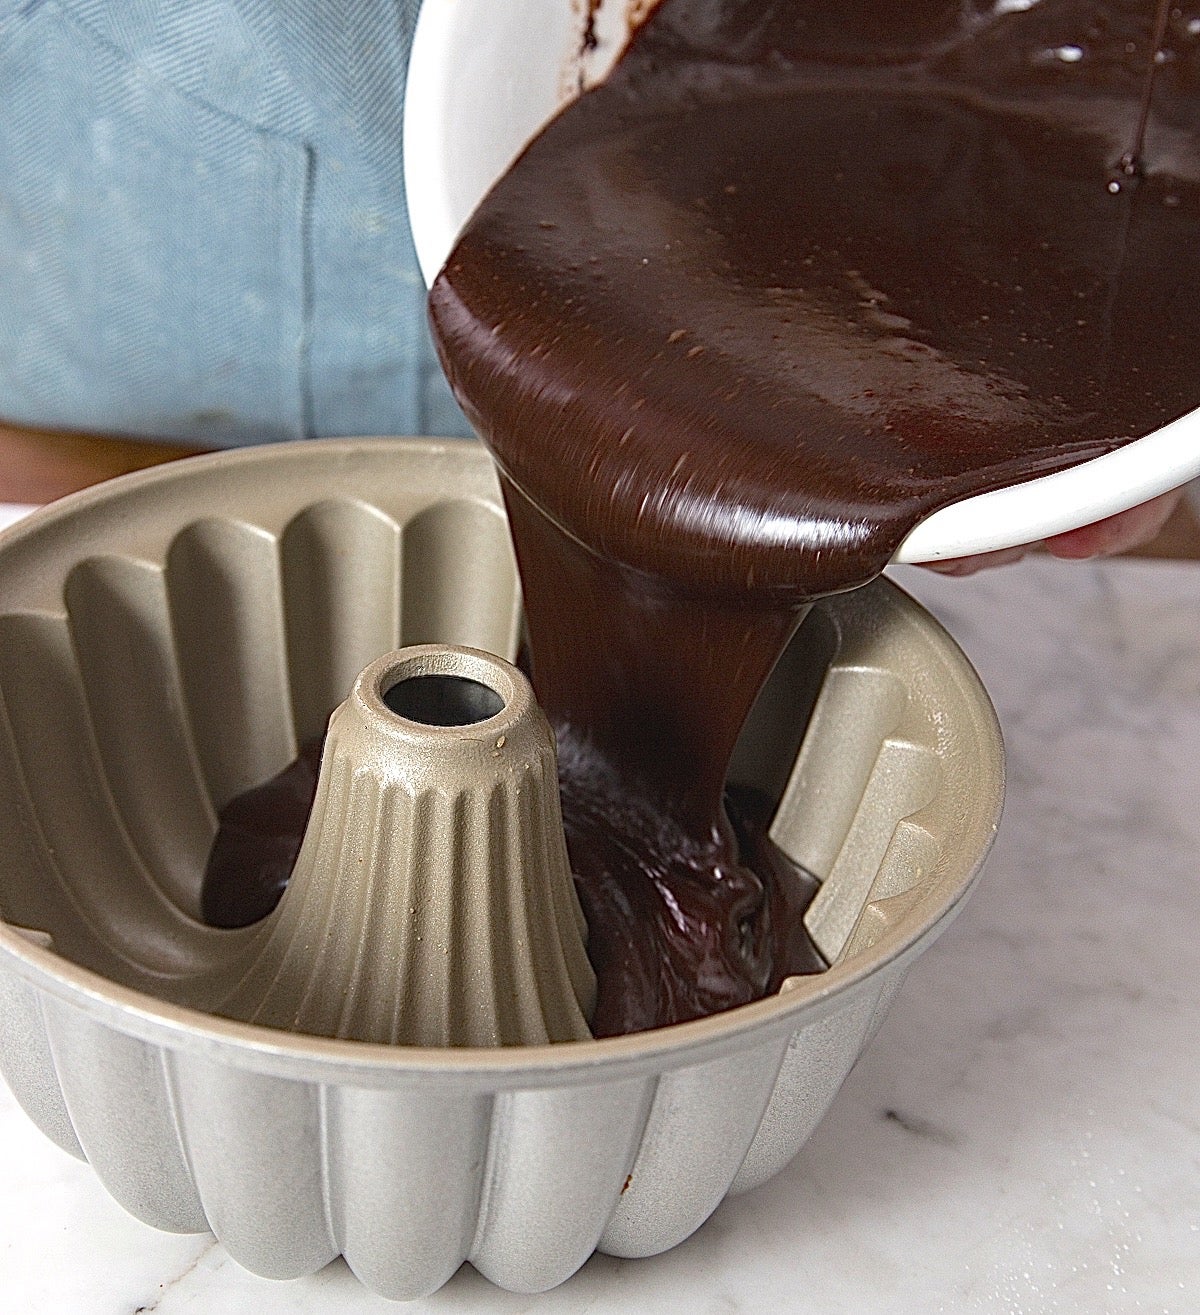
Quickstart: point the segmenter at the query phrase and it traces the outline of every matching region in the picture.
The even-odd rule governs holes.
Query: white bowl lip
[[[1199,408],[1118,449],[1063,470],[959,501],[930,514],[907,535],[892,559],[901,563],[931,563],[1029,544],[1094,523],[1130,509],[1200,476],[1200,412]],[[454,213],[448,179],[454,153],[441,112],[448,99],[445,88],[453,85],[457,40],[465,28],[463,0],[424,0],[415,30],[409,76],[405,96],[405,122],[421,122],[422,132],[404,132],[403,151],[410,220],[419,262],[426,284],[430,286],[451,250],[463,217]],[[567,96],[544,117],[548,120],[571,99]],[[480,40],[474,13],[469,25],[474,40]],[[541,0],[545,4],[564,4],[568,0]],[[488,11],[503,15],[505,5]]]
[[[402,159],[409,223],[417,259],[426,287],[430,287],[453,246],[460,224],[452,212],[443,164],[450,155],[444,131],[445,123],[439,111],[446,61],[437,54],[452,49],[456,15],[453,0],[423,0],[415,27],[405,87],[403,115]],[[421,121],[422,132],[408,131],[409,123]]]
[[[87,1016],[124,1034],[167,1048],[216,1055],[254,1071],[303,1080],[329,1081],[344,1075],[370,1087],[438,1078],[514,1088],[529,1081],[588,1082],[603,1065],[606,1077],[620,1069],[641,1069],[659,1057],[676,1066],[725,1053],[758,1032],[789,1031],[828,1012],[846,992],[881,969],[911,961],[952,918],[975,883],[994,842],[1004,801],[1003,741],[994,709],[985,695],[981,733],[989,740],[995,775],[992,808],[971,818],[963,843],[975,851],[971,866],[960,879],[928,895],[924,923],[915,929],[901,924],[867,949],[821,973],[804,978],[786,992],[696,1020],[622,1036],[525,1047],[407,1047],[290,1033],[175,1005],[117,983],[34,942],[14,926],[0,920],[0,960],[33,987],[82,1010]],[[50,503],[0,533],[0,550],[6,551],[86,509],[153,487],[192,478],[206,468],[320,460],[331,456],[388,458],[389,452],[472,453],[470,460],[490,461],[485,448],[475,440],[394,437],[367,437],[311,440],[221,451],[185,458],[124,475]],[[954,640],[937,625],[963,681],[982,689],[979,677]],[[882,579],[878,585],[917,608],[898,585]]]
[[[917,525],[904,540],[893,561],[922,565],[1031,543],[1115,516],[1200,477],[1200,408],[1145,436],[1068,469],[966,499],[942,508]]]

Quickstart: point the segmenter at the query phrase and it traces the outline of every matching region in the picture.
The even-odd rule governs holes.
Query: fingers
[[[1032,545],[1022,545],[1017,547],[925,564],[931,570],[944,575],[958,577],[970,576],[983,569],[1015,563],[1024,558]]]
[[[1178,489],[1108,519],[1051,538],[1046,541],[1046,549],[1056,557],[1072,560],[1111,555],[1132,549],[1150,541],[1159,533],[1181,500],[1184,490]]]
[[[1080,560],[1125,552],[1154,540],[1181,501],[1183,489],[1177,489],[1110,518],[1045,540],[1043,546],[1053,555],[1061,559]],[[1002,550],[926,564],[929,569],[948,576],[970,576],[983,569],[1011,564],[1021,560],[1037,543]]]

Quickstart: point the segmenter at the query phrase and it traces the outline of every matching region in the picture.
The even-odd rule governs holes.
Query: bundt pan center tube
[[[752,1187],[784,1168],[812,1131],[875,1030],[914,958],[948,922],[979,872],[995,832],[1004,784],[1000,736],[990,704],[973,670],[935,621],[886,581],[816,605],[753,709],[735,755],[732,779],[775,800],[771,839],[822,882],[805,919],[829,971],[789,980],[781,994],[704,1019],[614,1039],[586,1040],[591,975],[570,882],[565,882],[555,791],[520,791],[542,802],[552,843],[505,874],[486,837],[474,846],[472,910],[489,913],[498,885],[535,875],[557,984],[550,992],[571,1017],[539,1044],[475,1045],[514,1038],[450,1005],[432,1025],[421,980],[445,993],[446,972],[417,971],[413,1015],[387,995],[406,981],[400,937],[436,912],[438,884],[422,878],[405,816],[425,771],[402,754],[388,781],[396,863],[362,882],[347,869],[368,853],[348,832],[378,824],[383,740],[476,746],[463,752],[546,783],[545,722],[508,664],[517,653],[522,615],[511,546],[492,466],[479,444],[411,439],[332,440],[225,452],[128,476],[53,505],[0,536],[0,1068],[30,1117],[62,1148],[88,1159],[111,1194],[136,1217],[170,1231],[212,1231],[243,1266],[286,1279],[317,1271],[340,1253],[378,1294],[410,1299],[437,1289],[466,1260],[506,1289],[543,1291],[567,1278],[597,1249],[619,1256],[655,1255],[691,1235],[729,1192]],[[300,870],[338,838],[321,889],[345,879],[352,909],[346,924],[288,899],[265,922],[232,931],[204,925],[200,889],[219,814],[231,799],[273,777],[325,730],[334,708],[359,739],[361,809],[340,824],[331,766],[323,811],[313,816]],[[475,682],[497,697],[446,711],[457,695],[404,684],[428,675]],[[439,760],[455,817],[470,814],[479,773]],[[389,971],[370,982],[350,965],[349,928],[376,925],[359,938]],[[308,936],[333,962],[338,1008],[313,987],[316,959],[296,948]],[[387,891],[417,877],[434,903],[405,893],[388,910]],[[450,1045],[384,1044],[342,1035],[450,1040]]]
[[[278,906],[232,954],[215,957],[210,974],[235,986],[217,1011],[247,1021],[325,1036],[430,1046],[528,1044],[588,1038],[596,981],[585,952],[586,927],[572,883],[560,816],[554,735],[521,671],[477,649],[421,644],[385,655],[367,668],[329,721],[313,808],[293,872]]]

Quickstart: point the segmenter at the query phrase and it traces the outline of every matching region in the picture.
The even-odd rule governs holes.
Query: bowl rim
[[[558,57],[561,69],[549,103],[551,84],[543,77],[519,77],[512,67],[494,70],[496,96],[474,96],[490,106],[519,107],[518,121],[507,143],[510,163],[535,133],[525,133],[528,123],[542,125],[579,95],[584,79],[580,70],[579,34],[562,12],[572,0],[534,0],[498,5],[492,0],[424,0],[415,29],[404,106],[403,158],[411,228],[425,283],[431,286],[467,217],[460,200],[464,175],[476,205],[494,180],[484,161],[470,162],[454,130],[452,107],[459,103],[464,54],[485,45],[490,24],[532,24],[540,13],[542,29],[568,41]],[[930,563],[1030,544],[1114,516],[1200,477],[1200,408],[1119,448],[1062,470],[957,501],[929,515],[907,535],[892,560],[902,563]],[[518,47],[543,64],[547,57],[544,48],[528,41]],[[473,76],[481,73],[477,52],[470,62]],[[489,123],[489,141],[499,120],[493,113]],[[621,0],[600,0],[611,8]]]

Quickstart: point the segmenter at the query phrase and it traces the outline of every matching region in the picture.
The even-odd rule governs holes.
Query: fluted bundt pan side
[[[368,663],[399,645],[448,642],[513,657],[519,634],[519,593],[500,499],[488,458],[476,444],[417,440],[341,440],[219,454],[135,475],[62,502],[0,537],[0,1066],[25,1109],[57,1144],[88,1159],[114,1197],[145,1222],[176,1231],[212,1229],[238,1261],[260,1274],[288,1278],[312,1272],[340,1253],[375,1292],[411,1298],[439,1287],[466,1258],[502,1287],[535,1292],[565,1279],[597,1248],[626,1257],[663,1251],[695,1231],[728,1191],[749,1188],[782,1168],[804,1142],[880,1021],[911,960],[945,923],[976,877],[995,830],[1003,785],[999,735],[987,698],[960,652],[921,610],[884,582],[817,607],[766,688],[739,748],[735,775],[779,799],[772,836],[824,881],[808,922],[833,967],[820,977],[793,980],[780,996],[705,1020],[625,1038],[503,1049],[418,1049],[289,1034],[204,1013],[221,1000],[178,1002],[209,960],[209,943],[256,934],[200,926],[200,881],[218,810],[237,793],[274,775],[317,733]]]

